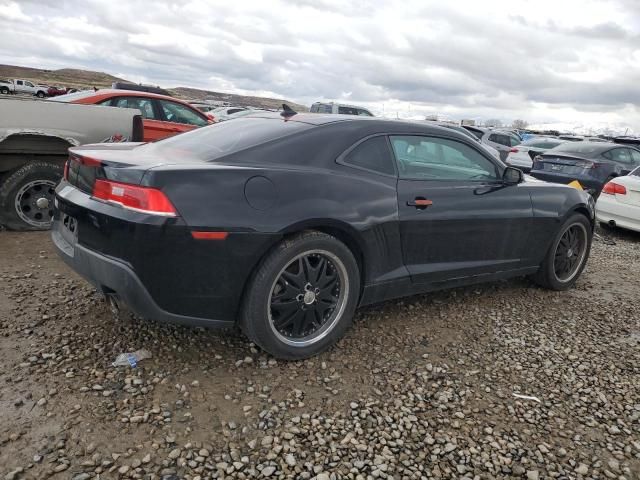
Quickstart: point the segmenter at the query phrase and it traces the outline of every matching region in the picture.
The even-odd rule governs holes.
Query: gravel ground
[[[265,356],[236,332],[209,331],[157,324],[124,316],[116,319],[92,289],[57,260],[46,233],[0,233],[0,478],[110,479],[115,478],[175,479],[240,478],[338,479],[497,478],[557,478],[640,479],[640,234],[609,232],[615,243],[596,241],[588,267],[575,289],[562,293],[540,290],[524,279],[413,297],[360,310],[353,330],[329,352],[304,362],[284,363]],[[110,366],[118,353],[146,348],[154,355],[134,369]]]

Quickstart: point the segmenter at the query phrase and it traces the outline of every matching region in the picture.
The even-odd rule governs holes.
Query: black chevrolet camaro
[[[237,324],[252,341],[274,356],[287,359],[305,358],[327,349],[348,330],[356,307],[438,289],[525,275],[545,287],[563,291],[573,285],[585,266],[591,245],[594,219],[594,203],[588,194],[567,186],[537,181],[500,162],[477,142],[453,130],[423,123],[334,115],[285,113],[262,113],[214,125],[151,144],[111,144],[72,148],[62,183],[57,187],[52,238],[62,258],[106,295],[126,305],[139,316],[184,324],[225,327]]]

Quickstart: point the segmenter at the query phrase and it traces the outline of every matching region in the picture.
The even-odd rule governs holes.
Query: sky
[[[533,124],[550,123],[573,125],[598,132],[605,128],[640,133],[640,0],[563,0],[457,1],[267,0],[123,1],[111,0],[0,0],[0,63],[51,69],[78,68],[102,71],[137,82],[147,82],[167,87],[188,86],[219,91],[286,98],[307,105],[322,99],[366,106],[379,115],[410,118],[432,115],[451,120],[500,118],[506,125],[517,118]]]

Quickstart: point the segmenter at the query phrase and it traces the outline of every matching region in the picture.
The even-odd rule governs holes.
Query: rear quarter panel
[[[397,216],[396,179],[340,166],[335,170],[311,169],[212,166],[174,169],[170,167],[154,168],[147,172],[143,181],[161,187],[169,197],[187,224],[193,228],[244,231],[276,235],[271,237],[276,242],[284,235],[308,229],[336,229],[352,238],[365,259],[367,283],[385,281],[385,277],[402,268]],[[252,192],[249,181],[265,186],[258,192]]]

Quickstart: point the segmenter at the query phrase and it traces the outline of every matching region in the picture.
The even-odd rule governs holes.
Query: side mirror
[[[513,167],[509,166],[504,170],[503,177],[503,181],[505,185],[515,185],[520,183],[524,181],[524,176],[522,171]]]

